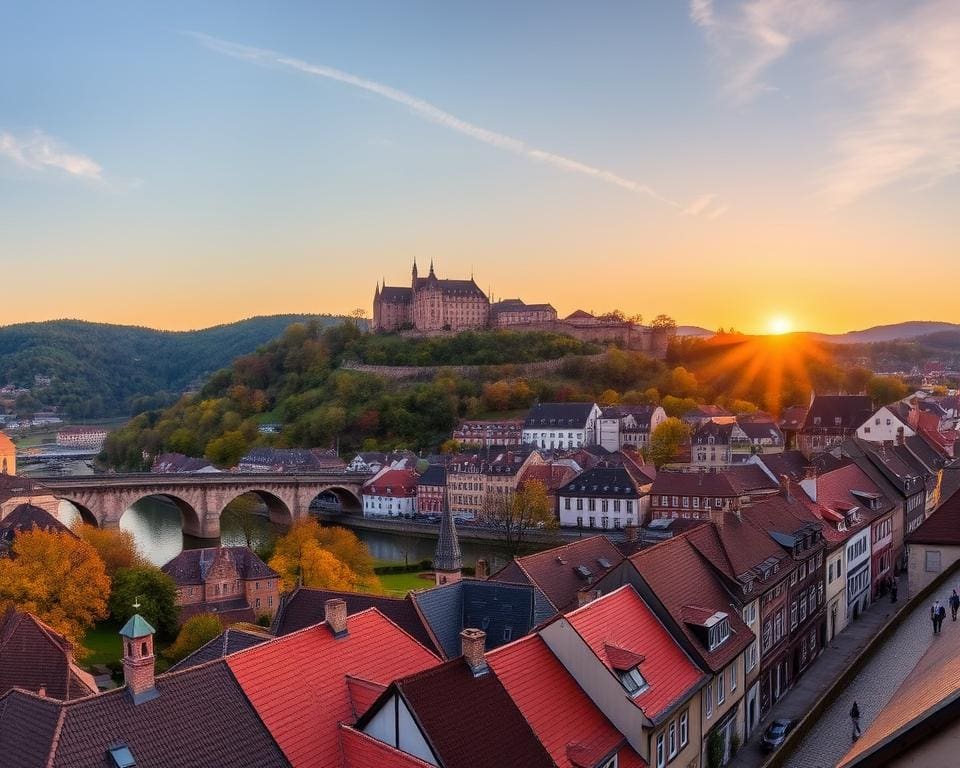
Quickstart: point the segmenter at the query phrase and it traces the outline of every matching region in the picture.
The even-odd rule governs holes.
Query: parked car
[[[762,745],[766,751],[773,751],[780,747],[784,742],[787,736],[794,726],[796,721],[784,719],[779,719],[770,723],[765,732],[762,739]]]

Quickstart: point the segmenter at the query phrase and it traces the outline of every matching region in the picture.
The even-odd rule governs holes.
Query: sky
[[[5,270],[0,324],[65,317],[175,329],[198,328],[260,314],[370,311],[376,281],[406,286],[414,259],[445,277],[469,277],[495,297],[552,303],[562,315],[579,309],[673,316],[680,323],[757,332],[788,328],[837,332],[912,319],[960,321],[956,284],[960,250],[960,11],[956,0],[672,0],[424,2],[142,2],[28,3],[0,1],[0,264]]]

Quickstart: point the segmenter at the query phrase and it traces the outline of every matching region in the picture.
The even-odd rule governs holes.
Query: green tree
[[[213,463],[221,467],[234,467],[248,450],[247,440],[241,432],[234,430],[226,433],[210,441],[207,445],[204,456]]]
[[[194,616],[187,620],[180,629],[173,644],[168,648],[164,655],[171,663],[176,663],[185,658],[221,634],[223,629],[220,619],[215,614],[206,613]]]
[[[156,628],[159,634],[165,637],[172,637],[176,634],[180,608],[176,603],[176,585],[172,579],[154,566],[145,565],[129,568],[120,568],[113,577],[113,585],[109,603],[111,616],[117,623],[125,623],[134,613],[139,613]],[[139,609],[133,606],[139,603]]]
[[[902,399],[910,392],[907,386],[900,378],[892,376],[875,376],[870,380],[867,390],[876,407],[887,405]]]
[[[648,453],[650,459],[657,468],[676,459],[684,445],[688,443],[690,436],[690,430],[689,426],[676,417],[669,417],[659,424],[651,436]]]

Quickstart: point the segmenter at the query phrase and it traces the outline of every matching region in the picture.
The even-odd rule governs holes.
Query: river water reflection
[[[184,536],[181,529],[180,513],[176,506],[160,497],[149,497],[139,501],[126,510],[120,521],[121,529],[131,531],[142,554],[153,564],[162,565],[184,550],[213,545],[211,541]],[[358,537],[366,543],[374,559],[403,563],[432,559],[436,543],[435,539],[396,535],[390,532],[354,530]],[[505,549],[494,544],[474,542],[461,542],[465,565],[472,566],[479,557],[487,559],[492,570],[496,570],[510,559]],[[284,532],[283,527],[272,523],[264,516],[253,516],[252,547],[257,548]],[[239,521],[225,514],[221,519],[221,545],[230,546],[246,544],[245,536]],[[77,515],[76,509],[68,502],[61,502],[59,516],[66,523],[71,524]]]

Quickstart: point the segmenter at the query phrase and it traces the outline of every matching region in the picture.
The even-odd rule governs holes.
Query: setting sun
[[[778,315],[771,318],[768,323],[768,330],[770,334],[779,335],[789,333],[792,329],[792,324],[790,318],[782,315]]]

